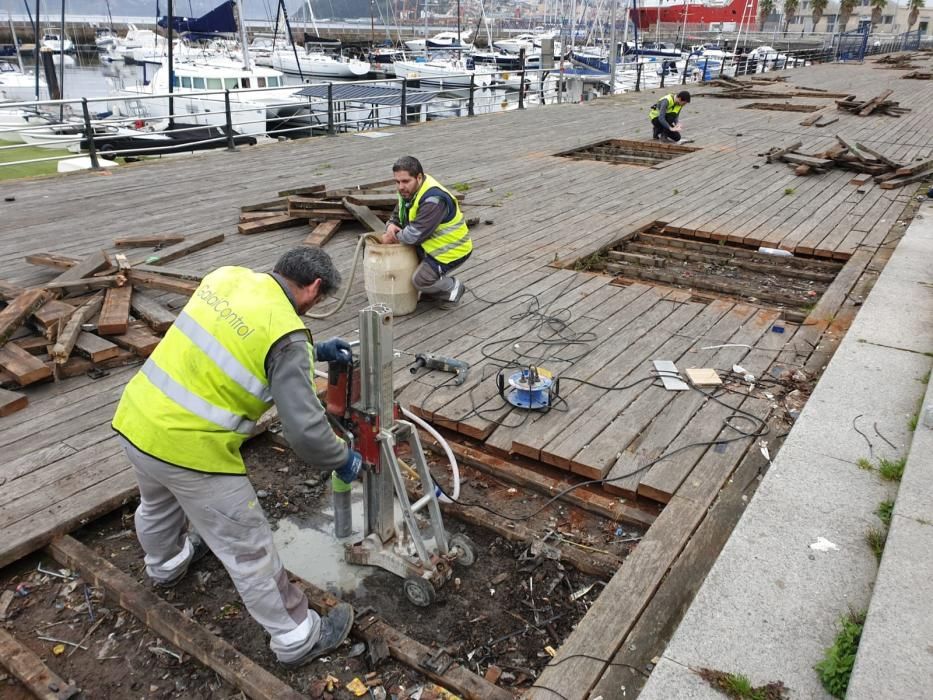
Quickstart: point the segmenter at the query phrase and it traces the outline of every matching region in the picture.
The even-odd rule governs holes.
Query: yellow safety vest
[[[472,241],[457,198],[430,175],[425,174],[423,183],[410,205],[399,194],[399,219],[403,227],[416,219],[421,200],[430,189],[435,188],[439,189],[448,195],[454,203],[456,211],[452,218],[439,224],[429,238],[420,244],[424,252],[441,263],[448,264],[467,256],[473,249]]]
[[[271,345],[290,332],[303,331],[311,337],[279,283],[270,274],[262,274],[240,267],[223,267],[207,275],[150,357],[125,388],[112,423],[114,429],[142,451],[165,462],[203,472],[223,474],[246,474],[246,468],[239,450],[260,417],[273,403],[264,363]],[[313,381],[313,352],[310,369]]]
[[[683,106],[677,103],[673,94],[668,94],[664,99],[668,100],[669,106],[666,111],[668,115],[672,114],[677,118]],[[660,111],[657,106],[658,102],[651,106],[649,113],[649,118],[652,120],[656,118],[660,115]]]

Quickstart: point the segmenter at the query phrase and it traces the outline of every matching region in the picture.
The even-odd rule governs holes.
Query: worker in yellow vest
[[[466,288],[462,282],[449,274],[468,259],[473,249],[471,237],[457,198],[434,178],[424,172],[422,164],[413,156],[403,156],[393,164],[393,174],[398,192],[398,202],[382,237],[383,244],[399,243],[415,246],[421,261],[412,278],[412,282],[423,298],[432,298],[443,302],[448,307],[459,303]]]
[[[323,618],[309,608],[304,592],[289,580],[239,450],[262,414],[275,403],[285,436],[301,460],[352,484],[362,468],[362,458],[334,433],[314,389],[314,362],[351,362],[350,345],[339,337],[315,344],[300,315],[340,285],[340,276],[328,255],[320,248],[304,247],[285,252],[269,275],[240,267],[221,267],[206,276],[154,352],[126,386],[113,420],[139,484],[140,504],[135,513],[136,532],[144,553],[147,574],[156,586],[174,586],[208,547],[224,565],[251,615],[270,634],[270,647],[283,665],[298,665],[337,648],[346,638],[354,621],[352,607],[342,603]]]
[[[682,108],[692,100],[689,91],[681,91],[677,95],[669,94],[663,97],[650,108],[649,115],[653,128],[653,140],[669,140],[675,142],[685,142],[690,139],[683,139],[677,126]]]

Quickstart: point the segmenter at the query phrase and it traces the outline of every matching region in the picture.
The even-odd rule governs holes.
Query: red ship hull
[[[742,21],[742,17],[745,7],[741,0],[736,0],[727,6],[705,6],[698,4],[679,4],[659,7],[640,7],[630,10],[630,17],[639,29],[646,29],[657,23],[676,23],[683,24],[686,16],[686,24],[706,24],[732,22],[738,24]],[[757,17],[757,0],[753,0],[753,5],[748,16]]]

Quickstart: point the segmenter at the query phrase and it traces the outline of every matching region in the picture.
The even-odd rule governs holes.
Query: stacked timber
[[[903,114],[909,112],[910,108],[900,107],[899,102],[886,99],[894,92],[889,89],[866,101],[859,101],[853,94],[842,100],[836,100],[837,109],[864,117],[875,114],[882,114],[894,117],[899,117]]]
[[[60,270],[56,277],[41,285],[24,288],[0,280],[0,404],[0,417],[27,406],[28,397],[14,390],[54,378],[63,379],[89,373],[94,377],[109,368],[135,363],[150,355],[177,316],[156,294],[167,292],[186,298],[194,292],[201,278],[200,274],[164,265],[223,240],[224,234],[202,234],[189,237],[175,235],[135,236],[115,239],[114,246],[119,249],[137,249],[137,254],[96,252],[82,258],[54,253],[35,253],[25,257],[28,263]]]
[[[888,54],[876,60],[877,67],[893,69],[910,69],[917,68],[911,62],[916,59],[921,58],[920,54],[912,53],[902,53],[898,54]]]
[[[925,180],[933,175],[933,160],[918,161],[910,164],[902,164],[860,143],[851,143],[837,135],[837,144],[823,152],[814,154],[801,153],[797,150],[803,146],[799,141],[784,147],[774,148],[764,154],[768,163],[779,161],[784,162],[791,166],[798,175],[807,175],[825,172],[835,167],[854,171],[859,174],[849,182],[861,186],[873,182],[880,183],[881,189],[894,189]]]
[[[900,77],[904,79],[929,80],[933,79],[933,71],[927,70],[915,70]]]

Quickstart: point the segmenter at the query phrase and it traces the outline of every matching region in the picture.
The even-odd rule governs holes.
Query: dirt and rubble
[[[353,595],[343,596],[359,610],[371,608],[395,628],[433,649],[442,649],[467,668],[517,692],[531,683],[601,591],[603,580],[579,572],[553,558],[553,550],[506,539],[448,518],[447,530],[466,533],[477,546],[477,561],[471,568],[458,570],[431,608],[417,608],[403,596],[397,577],[377,569]],[[239,690],[153,632],[107,596],[40,551],[0,572],[0,619],[7,630],[36,653],[61,677],[82,689],[86,697],[189,698],[240,698]],[[358,679],[367,697],[444,697],[421,673],[391,658],[369,668],[363,646],[352,639],[337,652],[294,671],[276,665],[263,631],[248,615],[221,564],[212,555],[197,563],[178,587],[158,592],[159,596],[312,699],[359,697],[346,687]],[[271,523],[323,509],[329,494],[324,477],[302,465],[292,453],[266,436],[254,440],[243,450],[253,482]],[[555,531],[588,547],[624,558],[642,535],[633,526],[615,523],[561,504],[541,512],[526,524],[537,532]],[[133,533],[133,503],[72,534],[147,587],[141,550]],[[483,503],[499,512],[522,515],[544,504],[545,498],[463,467],[462,501]],[[10,675],[0,675],[0,699],[31,697]],[[446,465],[434,463],[431,470],[441,475]]]

